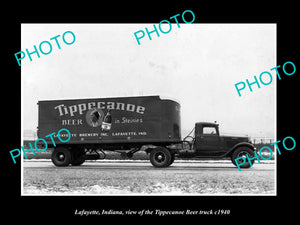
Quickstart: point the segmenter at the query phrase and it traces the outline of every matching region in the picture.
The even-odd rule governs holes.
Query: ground
[[[113,160],[91,161],[86,162],[81,166],[55,167],[50,160],[26,160],[23,163],[23,194],[28,195],[43,194],[47,194],[51,195],[56,194],[63,195],[67,194],[84,195],[122,195],[124,194],[143,195],[223,195],[232,194],[245,195],[249,194],[254,195],[260,194],[275,195],[275,166],[274,161],[265,161],[259,164],[257,163],[251,168],[240,171],[229,161],[197,161],[177,160],[171,167],[165,168],[154,168],[148,161],[142,160]]]

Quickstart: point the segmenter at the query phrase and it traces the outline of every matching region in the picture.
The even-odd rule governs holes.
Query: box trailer
[[[254,146],[249,142],[249,138],[225,137],[219,135],[218,125],[214,123],[196,123],[193,136],[189,135],[182,140],[181,135],[180,105],[178,102],[168,99],[162,99],[158,96],[141,96],[139,97],[125,97],[57,100],[39,101],[38,104],[38,137],[44,137],[63,128],[68,129],[71,135],[70,139],[67,143],[63,143],[53,146],[53,141],[48,137],[47,142],[48,146],[54,148],[51,158],[53,163],[57,166],[80,165],[87,159],[101,159],[105,158],[105,151],[117,151],[124,157],[131,158],[134,153],[138,151],[146,151],[150,156],[150,161],[154,167],[166,167],[172,164],[176,156],[180,158],[193,158],[191,157],[209,158],[213,157],[218,158],[231,158],[234,164],[237,157],[245,157],[246,153],[253,155],[254,151]],[[59,143],[57,135],[52,136],[56,144]],[[67,136],[69,139],[69,133],[60,134],[60,136]],[[206,133],[207,128],[214,131],[211,133]],[[243,167],[250,167],[246,162]]]

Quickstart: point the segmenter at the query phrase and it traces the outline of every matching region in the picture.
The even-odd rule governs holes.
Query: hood
[[[222,137],[224,141],[226,146],[229,148],[230,148],[237,144],[242,142],[246,142],[251,143],[250,138],[251,137],[239,136],[221,136],[221,139]]]
[[[231,135],[231,136],[226,135],[222,135],[220,136],[226,140],[239,140],[241,143],[241,141],[246,142],[250,142],[250,137],[246,136],[235,136]]]

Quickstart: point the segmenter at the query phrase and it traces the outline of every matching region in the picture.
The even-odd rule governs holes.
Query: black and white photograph
[[[21,52],[16,56],[21,65],[22,107],[22,177],[22,195],[95,195],[116,196],[140,195],[144,196],[161,195],[183,196],[264,195],[276,196],[276,162],[277,152],[273,144],[276,140],[276,72],[270,69],[276,67],[276,23],[210,23],[206,24],[192,23],[193,11],[185,11],[185,17],[177,16],[177,23],[170,19],[158,24],[143,23],[75,24],[21,24]],[[292,65],[286,65],[286,71],[292,72]],[[14,157],[19,152],[13,152]]]
[[[114,224],[115,220],[125,224],[139,220],[143,223],[172,224],[180,221],[217,224],[216,219],[223,223],[240,223],[248,220],[255,223],[269,223],[279,219],[293,220],[297,215],[297,208],[291,205],[296,196],[298,163],[297,140],[297,75],[296,39],[298,35],[296,20],[296,6],[288,2],[266,4],[251,2],[214,2],[192,7],[165,3],[139,2],[134,5],[127,3],[123,4],[114,2],[113,8],[97,2],[47,4],[26,2],[25,6],[18,5],[5,7],[3,37],[3,49],[2,110],[5,129],[2,133],[4,154],[2,186],[6,197],[3,201],[3,220],[12,222],[17,219],[24,223],[39,224],[45,221],[52,224],[84,224],[94,222],[98,224]]]

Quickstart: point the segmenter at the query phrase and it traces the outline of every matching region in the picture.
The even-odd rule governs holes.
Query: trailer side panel
[[[70,144],[83,144],[88,143],[92,144],[111,143],[126,143],[139,142],[143,143],[160,142],[178,142],[181,140],[180,131],[180,106],[177,102],[169,100],[162,100],[157,96],[147,96],[143,97],[102,98],[92,99],[56,100],[38,102],[39,108],[39,115],[38,134],[39,138],[44,138],[45,136],[58,131],[63,128],[67,128],[71,134]],[[66,139],[67,133],[62,131],[60,137]],[[54,140],[57,140],[57,135],[54,135]],[[50,137],[47,142],[51,143]]]

